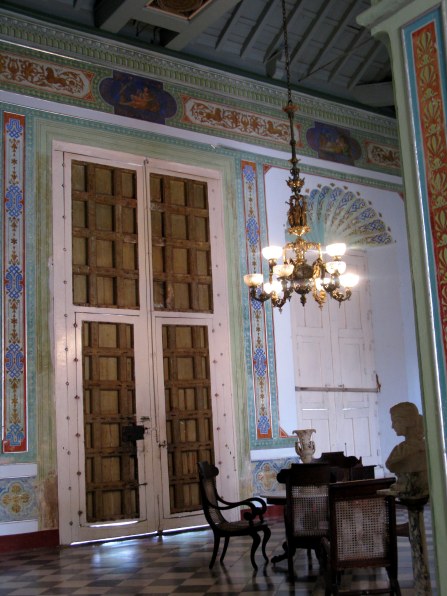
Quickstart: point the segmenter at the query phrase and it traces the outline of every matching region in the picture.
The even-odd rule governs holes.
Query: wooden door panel
[[[170,515],[174,514],[195,511],[201,509],[199,490],[197,464],[200,460],[214,461],[213,432],[208,337],[208,327],[199,325],[162,325],[162,333],[165,400],[166,432],[168,464]]]
[[[94,307],[124,308],[138,309],[140,305],[139,296],[139,282],[136,171],[84,161],[73,161],[71,170],[72,182],[72,252],[73,304]]]
[[[190,311],[209,313],[213,312],[213,301],[211,267],[211,246],[209,228],[209,215],[207,191],[207,184],[201,181],[158,174],[151,174],[150,179],[151,201],[151,229],[154,309],[186,312]]]
[[[93,322],[82,322],[82,345],[84,416],[86,487],[86,518],[88,523],[138,518],[140,514],[139,507],[139,487],[136,442],[125,440],[123,434],[126,427],[136,425],[136,416],[133,325],[128,324]]]

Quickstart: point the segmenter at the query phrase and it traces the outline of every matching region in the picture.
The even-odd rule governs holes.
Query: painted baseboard
[[[46,547],[54,547],[59,545],[59,533],[58,529],[53,529],[28,533],[9,535],[0,536],[0,553],[28,550]]]

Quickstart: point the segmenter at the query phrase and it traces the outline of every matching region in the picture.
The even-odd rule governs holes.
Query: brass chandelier
[[[291,191],[290,200],[285,203],[289,205],[287,216],[289,227],[287,232],[297,238],[292,242],[288,242],[283,246],[269,246],[262,249],[263,256],[267,259],[269,269],[268,282],[264,282],[263,273],[252,273],[244,276],[244,282],[250,289],[251,299],[261,302],[271,300],[272,306],[281,309],[294,293],[299,294],[302,305],[306,304],[307,295],[310,293],[321,308],[325,302],[327,295],[340,303],[351,298],[351,288],[359,282],[358,274],[346,273],[346,264],[342,259],[347,247],[344,243],[337,243],[326,246],[326,252],[331,260],[324,262],[320,243],[310,242],[303,238],[310,230],[307,220],[307,198],[300,193],[305,179],[300,178],[294,130],[294,116],[297,106],[293,104],[290,81],[290,66],[287,31],[285,0],[282,0],[285,66],[288,96],[288,103],[283,109],[287,114],[290,126],[291,166],[287,185]],[[318,252],[317,258],[309,265],[306,258],[308,252]]]

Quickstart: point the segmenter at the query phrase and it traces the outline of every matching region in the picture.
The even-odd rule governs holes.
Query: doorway
[[[54,216],[54,316],[59,516],[62,544],[134,535],[204,524],[199,498],[197,460],[220,461],[234,468],[233,406],[231,389],[225,393],[223,405],[220,378],[231,379],[229,355],[228,318],[223,279],[213,279],[213,270],[226,271],[220,177],[214,172],[140,157],[66,145],[53,152]],[[229,497],[237,496],[236,474],[226,487]],[[219,310],[213,308],[219,295]]]

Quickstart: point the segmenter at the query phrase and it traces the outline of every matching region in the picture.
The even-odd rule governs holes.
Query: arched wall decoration
[[[348,247],[356,247],[379,246],[393,243],[391,232],[382,219],[382,215],[375,210],[370,202],[365,199],[358,193],[354,193],[346,187],[342,188],[334,184],[317,186],[308,193],[308,216],[311,228],[311,232],[306,236],[309,241],[316,242],[326,245],[335,242],[345,242]]]
[[[247,370],[253,385],[249,388],[251,395],[249,404],[251,448],[284,446],[284,439],[289,442],[295,438],[288,435],[280,425],[278,414],[277,376],[273,322],[271,312],[258,302],[249,300],[244,331]],[[308,235],[309,240],[325,245],[335,241],[344,241],[351,248],[362,248],[387,245],[394,242],[390,229],[382,219],[382,214],[375,210],[371,202],[361,196],[359,192],[352,192],[348,186],[340,186],[335,183],[319,185],[306,191],[308,202],[308,214],[311,231]],[[269,243],[268,236],[268,223],[265,198],[259,191],[258,180],[258,166],[255,162],[241,161],[243,191],[245,238],[245,257],[243,265],[243,273],[261,271],[264,265],[261,255],[261,248]],[[264,164],[264,176],[271,167]],[[286,229],[286,214],[284,210],[284,226]]]

